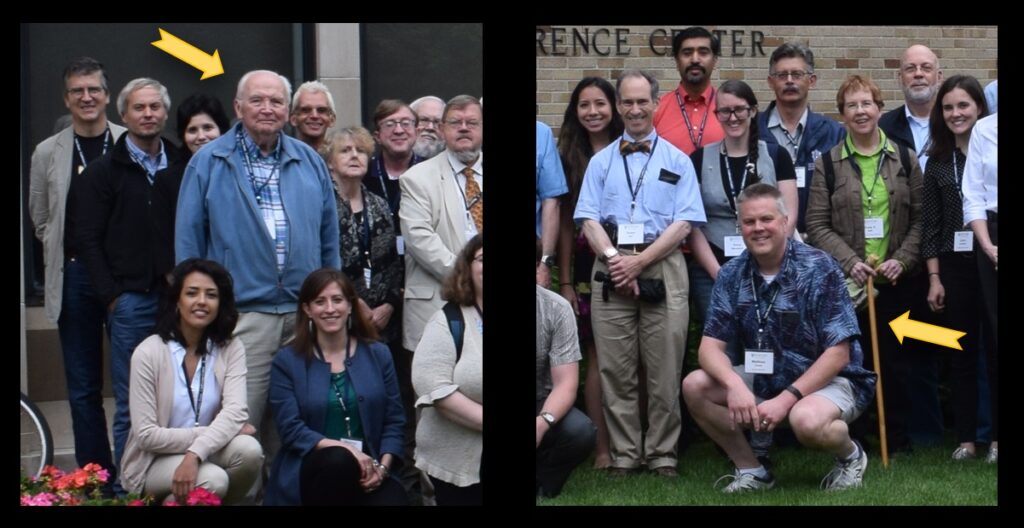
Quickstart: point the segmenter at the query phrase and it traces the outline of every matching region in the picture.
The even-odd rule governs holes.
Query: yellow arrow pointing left
[[[162,39],[151,43],[151,44],[203,72],[202,80],[223,74],[224,70],[219,54],[219,50],[215,50],[212,56],[158,27]]]
[[[958,350],[963,350],[957,339],[967,334],[963,332],[921,322],[909,319],[910,310],[888,323],[901,344],[905,336],[907,337]]]

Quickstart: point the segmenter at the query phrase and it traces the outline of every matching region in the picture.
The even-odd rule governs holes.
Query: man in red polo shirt
[[[675,35],[672,44],[673,57],[681,77],[679,87],[661,97],[653,122],[658,134],[688,155],[706,145],[723,139],[724,133],[719,122],[711,115],[716,107],[716,92],[711,85],[711,76],[720,54],[720,40],[703,27],[690,27]]]

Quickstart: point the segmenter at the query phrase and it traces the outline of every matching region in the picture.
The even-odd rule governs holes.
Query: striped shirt
[[[270,237],[274,242],[278,271],[282,273],[287,258],[288,238],[288,225],[280,189],[281,141],[279,137],[275,149],[269,155],[263,156],[259,148],[243,127],[239,127],[238,139],[241,143],[242,150],[246,158],[245,165],[255,198],[260,209]]]

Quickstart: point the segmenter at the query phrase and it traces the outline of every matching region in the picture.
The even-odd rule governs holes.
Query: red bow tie
[[[645,140],[637,142],[630,142],[622,139],[619,146],[621,155],[628,155],[637,152],[651,153],[651,140]]]

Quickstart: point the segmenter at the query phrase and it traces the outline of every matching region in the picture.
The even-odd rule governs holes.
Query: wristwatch
[[[556,263],[553,255],[543,255],[540,262],[546,266],[550,269],[554,267]]]
[[[618,249],[613,246],[609,247],[609,248],[605,249],[603,253],[600,257],[601,262],[607,263],[608,259],[612,258],[620,254],[619,253]]]
[[[538,415],[547,422],[550,427],[554,426],[556,422],[555,417],[551,413],[546,411],[543,411]]]

